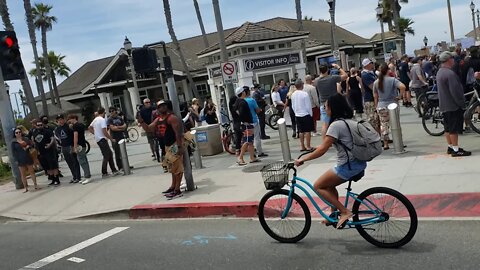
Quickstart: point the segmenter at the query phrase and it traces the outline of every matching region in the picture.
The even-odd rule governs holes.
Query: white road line
[[[84,241],[68,248],[51,255],[31,264],[24,267],[19,270],[38,269],[56,261],[61,259],[96,243],[121,232],[129,228],[130,227],[117,227],[112,229],[101,234]]]

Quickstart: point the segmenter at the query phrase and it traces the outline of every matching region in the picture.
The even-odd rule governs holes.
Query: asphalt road
[[[312,229],[306,238],[297,244],[280,244],[271,239],[262,229],[258,220],[220,219],[189,220],[111,221],[90,221],[59,223],[21,223],[11,222],[0,224],[0,269],[32,269],[24,267],[33,263],[40,269],[171,269],[242,269],[426,269],[477,269],[480,264],[478,245],[480,241],[480,221],[421,221],[416,235],[412,242],[400,249],[379,249],[369,244],[354,230],[337,231],[331,228],[325,228],[317,221],[313,222]],[[45,258],[45,262],[38,265],[38,261]]]

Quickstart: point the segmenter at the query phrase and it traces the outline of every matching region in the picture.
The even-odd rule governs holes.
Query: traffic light
[[[157,71],[158,65],[157,59],[156,52],[154,49],[146,48],[148,47],[144,47],[142,48],[138,48],[133,50],[132,53],[133,62],[135,70],[138,73],[153,73]]]
[[[16,35],[14,31],[0,31],[0,68],[1,66],[3,76],[5,81],[12,80],[16,80],[24,78],[25,74],[24,69],[21,58],[18,42]]]

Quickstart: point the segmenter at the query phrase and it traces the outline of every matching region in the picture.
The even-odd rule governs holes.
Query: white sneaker
[[[91,178],[88,178],[84,180],[80,183],[84,185],[90,183],[91,182]]]

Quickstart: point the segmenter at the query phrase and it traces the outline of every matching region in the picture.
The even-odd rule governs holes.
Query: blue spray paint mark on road
[[[193,236],[193,240],[187,240],[182,242],[182,246],[183,245],[191,246],[196,244],[205,245],[209,243],[209,240],[237,240],[237,237],[232,234],[228,234],[227,236],[211,236],[199,235]]]

